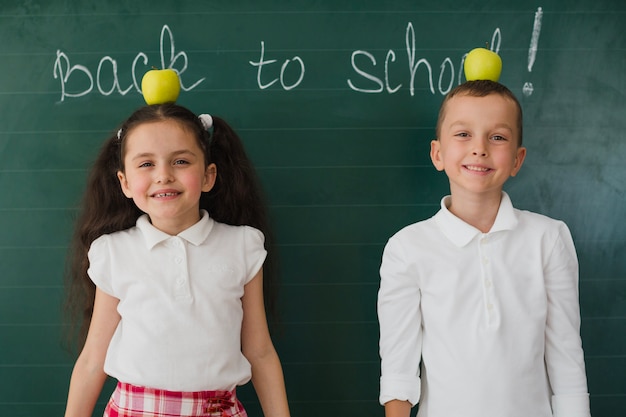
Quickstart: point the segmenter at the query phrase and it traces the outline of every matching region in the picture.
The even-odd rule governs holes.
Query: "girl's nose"
[[[155,180],[156,183],[166,184],[172,182],[173,180],[173,176],[169,167],[165,168],[162,168],[156,173]]]

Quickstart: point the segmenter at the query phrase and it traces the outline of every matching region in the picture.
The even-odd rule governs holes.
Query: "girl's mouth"
[[[153,195],[153,197],[158,198],[172,197],[177,195],[180,193],[176,192],[163,192],[161,193],[157,193]]]

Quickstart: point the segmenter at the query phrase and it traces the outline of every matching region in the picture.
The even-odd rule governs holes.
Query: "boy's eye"
[[[469,134],[466,132],[460,132],[455,134],[456,137],[465,138],[469,137]]]
[[[173,163],[176,165],[181,165],[188,164],[188,161],[184,160],[177,160]]]
[[[144,167],[148,167],[152,166],[152,163],[150,162],[145,162],[139,165],[140,168]]]
[[[507,140],[506,137],[500,135],[496,135],[492,136],[492,138],[494,141],[505,141]]]

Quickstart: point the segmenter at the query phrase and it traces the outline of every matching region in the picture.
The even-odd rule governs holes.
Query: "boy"
[[[383,254],[378,305],[380,328],[381,380],[380,403],[384,405],[387,417],[409,417],[411,407],[419,402],[418,417],[589,417],[590,413],[582,346],[579,333],[578,264],[571,236],[566,224],[541,215],[514,209],[507,194],[502,191],[504,182],[520,170],[526,154],[522,144],[522,114],[519,102],[505,86],[491,81],[470,81],[457,87],[443,100],[437,124],[437,139],[432,141],[430,155],[435,168],[446,173],[450,183],[450,195],[442,199],[440,211],[433,218],[405,227],[389,240]]]

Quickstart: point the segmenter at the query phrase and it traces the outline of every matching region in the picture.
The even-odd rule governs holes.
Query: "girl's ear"
[[[430,154],[431,160],[435,168],[439,171],[444,171],[444,166],[443,161],[441,157],[441,142],[437,139],[431,141],[431,149]]]
[[[206,167],[203,180],[202,191],[207,192],[211,190],[214,186],[216,181],[217,173],[217,166],[213,163]]]
[[[118,171],[117,174],[118,179],[120,183],[121,189],[124,194],[127,198],[132,198],[132,193],[128,185],[128,182],[126,178],[124,173],[122,171]]]

